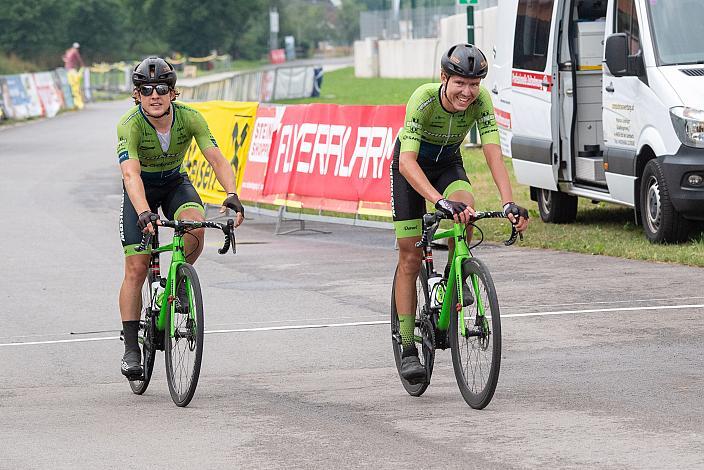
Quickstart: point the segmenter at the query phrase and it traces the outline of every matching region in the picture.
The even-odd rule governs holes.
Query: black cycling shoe
[[[141,363],[141,352],[138,350],[127,350],[125,353],[121,362],[121,371],[124,376],[131,380],[135,380],[143,376],[143,369]]]
[[[420,362],[418,356],[418,351],[415,345],[411,345],[403,347],[403,350],[401,364],[401,375],[404,379],[413,384],[423,382],[426,377],[425,367]]]

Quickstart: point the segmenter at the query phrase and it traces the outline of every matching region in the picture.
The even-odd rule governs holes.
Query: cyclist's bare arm
[[[406,152],[401,152],[399,158],[399,171],[417,192],[427,200],[434,204],[444,196],[436,190],[429,181],[417,162],[418,153],[410,151]],[[467,206],[465,220],[469,220],[469,216],[473,215],[475,211],[472,207]]]
[[[510,182],[508,172],[504,163],[500,145],[496,144],[483,144],[483,152],[496,186],[499,191],[501,196],[502,204],[514,201]],[[524,231],[527,228],[528,220],[521,217],[515,228],[520,232]],[[509,214],[509,220],[515,222],[513,215]]]
[[[150,210],[150,208],[147,202],[143,183],[141,177],[141,166],[139,160],[133,159],[128,159],[123,162],[120,165],[125,188],[132,204],[138,214]]]
[[[399,171],[415,190],[427,200],[434,204],[443,197],[432,185],[425,174],[417,163],[418,154],[415,152],[401,152],[399,158]]]
[[[213,169],[217,179],[228,194],[236,193],[236,178],[229,161],[224,156],[218,147],[210,147],[202,151],[204,156]],[[237,212],[237,219],[234,226],[239,226],[243,221],[244,217],[242,213]],[[225,210],[224,207],[221,212]]]
[[[215,172],[216,177],[218,181],[223,187],[227,193],[232,193],[236,192],[236,182],[234,173],[231,166],[218,147],[210,147],[202,151],[204,156]]]

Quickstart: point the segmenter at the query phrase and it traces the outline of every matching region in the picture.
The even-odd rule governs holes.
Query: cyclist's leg
[[[391,173],[392,214],[395,227],[399,250],[399,255],[394,290],[397,315],[399,320],[399,332],[401,336],[403,349],[402,355],[401,374],[406,380],[416,380],[425,377],[425,367],[420,363],[414,337],[417,299],[416,294],[416,281],[421,267],[422,251],[414,245],[420,240],[422,216],[425,210],[425,201],[421,195],[417,193],[396,168],[392,164]]]
[[[137,339],[141,308],[141,290],[146,277],[149,260],[149,255],[136,253],[135,249],[141,241],[142,235],[137,225],[137,214],[127,194],[123,188],[123,198],[120,215],[120,234],[125,256],[125,265],[124,276],[119,295],[119,308],[122,321],[125,352],[121,366],[123,374],[129,376],[141,374],[141,356]],[[152,211],[156,211],[156,207],[151,207]]]
[[[201,221],[205,221],[205,210],[199,195],[188,178],[184,173],[181,179],[164,199],[162,207],[165,215],[168,219]],[[193,264],[202,252],[204,244],[204,229],[197,229],[189,232],[184,238],[184,249],[188,263]]]

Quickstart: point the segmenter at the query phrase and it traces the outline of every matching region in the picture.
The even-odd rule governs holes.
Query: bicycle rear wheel
[[[395,291],[396,273],[394,277],[391,299],[391,319],[392,347],[395,363],[404,389],[412,396],[420,396],[425,392],[429,385],[434,363],[434,346],[433,327],[426,315],[422,314],[425,306],[428,301],[427,284],[427,275],[422,267],[416,282],[416,320],[415,337],[421,339],[421,343],[418,347],[420,363],[426,367],[426,381],[418,383],[410,383],[401,376],[401,365],[402,343],[400,333],[400,326],[398,318],[395,297]]]
[[[176,296],[171,304],[165,334],[165,359],[168,385],[172,399],[177,406],[187,406],[194,394],[197,386],[201,366],[204,330],[202,296],[200,285],[195,269],[189,263],[183,263],[177,268],[175,283]],[[170,327],[173,323],[174,329],[173,337]]]
[[[494,394],[498,382],[501,354],[501,332],[499,304],[492,278],[486,266],[474,257],[464,261],[462,267],[463,277],[469,276],[467,281],[472,288],[472,279],[476,280],[477,289],[473,289],[475,299],[473,304],[463,308],[464,318],[464,325],[459,324],[459,313],[454,308],[451,314],[449,334],[453,365],[455,376],[463,398],[472,408],[481,409],[488,405]],[[458,301],[457,289],[453,289],[453,305],[457,305]],[[480,305],[483,309],[484,315],[480,315]]]
[[[142,347],[142,355],[143,375],[140,380],[130,380],[129,383],[133,393],[140,395],[144,393],[148,387],[152,375],[156,352],[155,342],[156,336],[156,316],[159,312],[153,310],[153,302],[152,281],[148,275],[142,290],[142,303],[138,336],[138,340]]]

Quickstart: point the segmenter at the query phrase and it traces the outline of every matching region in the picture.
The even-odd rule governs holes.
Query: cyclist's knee
[[[447,199],[455,201],[463,202],[471,207],[474,207],[474,199],[473,194],[465,190],[457,190],[448,195]]]
[[[125,259],[125,281],[140,284],[143,282],[146,277],[149,259],[149,257],[144,255],[133,255],[135,256],[130,256]]]
[[[404,274],[411,275],[417,275],[420,269],[421,261],[422,259],[420,250],[416,249],[414,250],[400,250],[399,255],[399,268]]]

